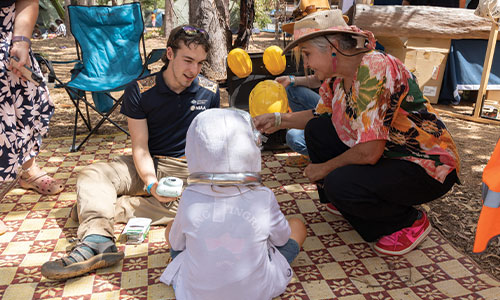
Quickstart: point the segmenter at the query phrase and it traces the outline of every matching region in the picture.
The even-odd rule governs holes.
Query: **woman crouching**
[[[314,13],[294,23],[294,40],[283,52],[295,49],[297,57],[302,57],[305,68],[313,71],[317,78],[323,81],[320,91],[321,98],[316,109],[279,115],[265,114],[254,118],[255,126],[263,132],[270,133],[283,128],[305,128],[305,139],[312,163],[303,171],[309,180],[317,184],[320,200],[327,205],[327,210],[335,214],[342,215],[367,242],[376,242],[374,249],[380,253],[390,255],[401,255],[410,251],[423,241],[431,229],[426,213],[413,207],[438,198],[448,192],[458,180],[459,159],[456,147],[449,132],[420,90],[415,77],[399,60],[385,53],[374,50],[375,40],[372,33],[346,24],[339,9]]]

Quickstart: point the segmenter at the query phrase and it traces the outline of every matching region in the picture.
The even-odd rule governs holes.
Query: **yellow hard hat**
[[[282,55],[282,49],[278,46],[268,46],[264,52],[263,57],[263,61],[266,68],[272,75],[278,75],[284,72],[286,67],[286,57]]]
[[[266,113],[272,113],[276,112],[285,113],[288,111],[288,101],[286,91],[284,87],[279,83],[273,80],[266,80],[258,83],[252,90],[249,97],[249,108],[251,116],[254,117]]]
[[[231,70],[234,74],[240,78],[244,78],[248,76],[252,73],[252,62],[247,52],[240,48],[235,48],[228,53],[227,59],[228,65]]]

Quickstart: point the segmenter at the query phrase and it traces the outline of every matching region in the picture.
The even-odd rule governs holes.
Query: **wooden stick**
[[[490,119],[486,118],[476,117],[469,115],[454,112],[434,107],[435,110],[441,115],[448,115],[448,116],[464,120],[469,121],[485,124],[496,125],[500,125],[500,120]]]
[[[485,58],[483,68],[482,76],[475,107],[474,106],[473,118],[480,118],[481,113],[485,98],[485,94],[487,87],[490,75],[491,68],[494,54],[497,40],[499,27],[497,22],[492,22]],[[498,21],[498,18],[495,19]]]

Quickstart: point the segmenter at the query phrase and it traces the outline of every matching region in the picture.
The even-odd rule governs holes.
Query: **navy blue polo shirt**
[[[217,84],[200,75],[193,81],[191,85],[179,94],[172,91],[166,84],[162,76],[165,66],[161,71],[143,79],[130,83],[125,90],[121,113],[133,119],[147,119],[148,133],[148,146],[151,155],[163,155],[173,157],[179,157],[184,156],[187,130],[193,119],[200,113],[207,109],[220,107],[220,94]]]

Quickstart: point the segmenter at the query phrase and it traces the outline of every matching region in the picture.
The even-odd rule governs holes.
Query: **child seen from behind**
[[[261,300],[270,299],[283,293],[293,273],[289,264],[293,261],[306,237],[306,228],[301,220],[292,217],[288,222],[280,210],[276,198],[270,189],[260,184],[261,154],[254,137],[251,124],[238,111],[227,109],[212,109],[199,114],[193,121],[187,133],[186,154],[190,175],[187,186],[180,200],[177,214],[173,223],[167,227],[166,238],[171,248],[172,260],[161,277],[161,281],[174,287],[177,299],[242,299]]]

